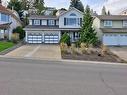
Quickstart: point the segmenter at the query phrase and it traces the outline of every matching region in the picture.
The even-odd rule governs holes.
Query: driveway
[[[22,46],[19,48],[18,48],[11,52],[5,55],[5,57],[15,57],[28,58],[43,59],[61,59],[61,55],[60,48],[58,45],[39,45],[35,44],[37,45],[26,45]]]
[[[122,59],[126,61],[127,61],[127,47],[111,47],[109,48],[111,51],[112,52],[118,56]]]

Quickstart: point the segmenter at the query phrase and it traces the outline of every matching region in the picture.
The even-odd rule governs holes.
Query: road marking
[[[36,51],[37,53],[37,51],[40,47],[40,45],[38,46],[32,51],[24,56],[25,57],[31,57]]]

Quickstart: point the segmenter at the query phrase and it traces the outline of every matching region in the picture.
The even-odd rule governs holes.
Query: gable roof
[[[73,10],[75,10],[81,14],[84,15],[82,14],[84,13],[79,10],[73,7],[70,7],[72,8],[68,8],[70,9],[66,11],[60,15],[59,16],[59,17]]]
[[[39,15],[32,15],[28,18],[31,19],[48,19],[46,18],[53,19],[57,19],[57,16],[51,16]]]
[[[127,20],[127,16],[125,15],[99,15],[95,17],[99,18],[101,20]]]

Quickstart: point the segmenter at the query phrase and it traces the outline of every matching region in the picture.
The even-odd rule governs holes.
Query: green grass
[[[13,47],[15,44],[11,42],[4,42],[0,41],[0,52],[6,49]]]

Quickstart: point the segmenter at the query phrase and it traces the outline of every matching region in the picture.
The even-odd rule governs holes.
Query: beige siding
[[[112,27],[110,28],[123,28],[123,21],[112,21]],[[109,28],[104,26],[104,21],[99,22],[101,23],[101,28]]]

